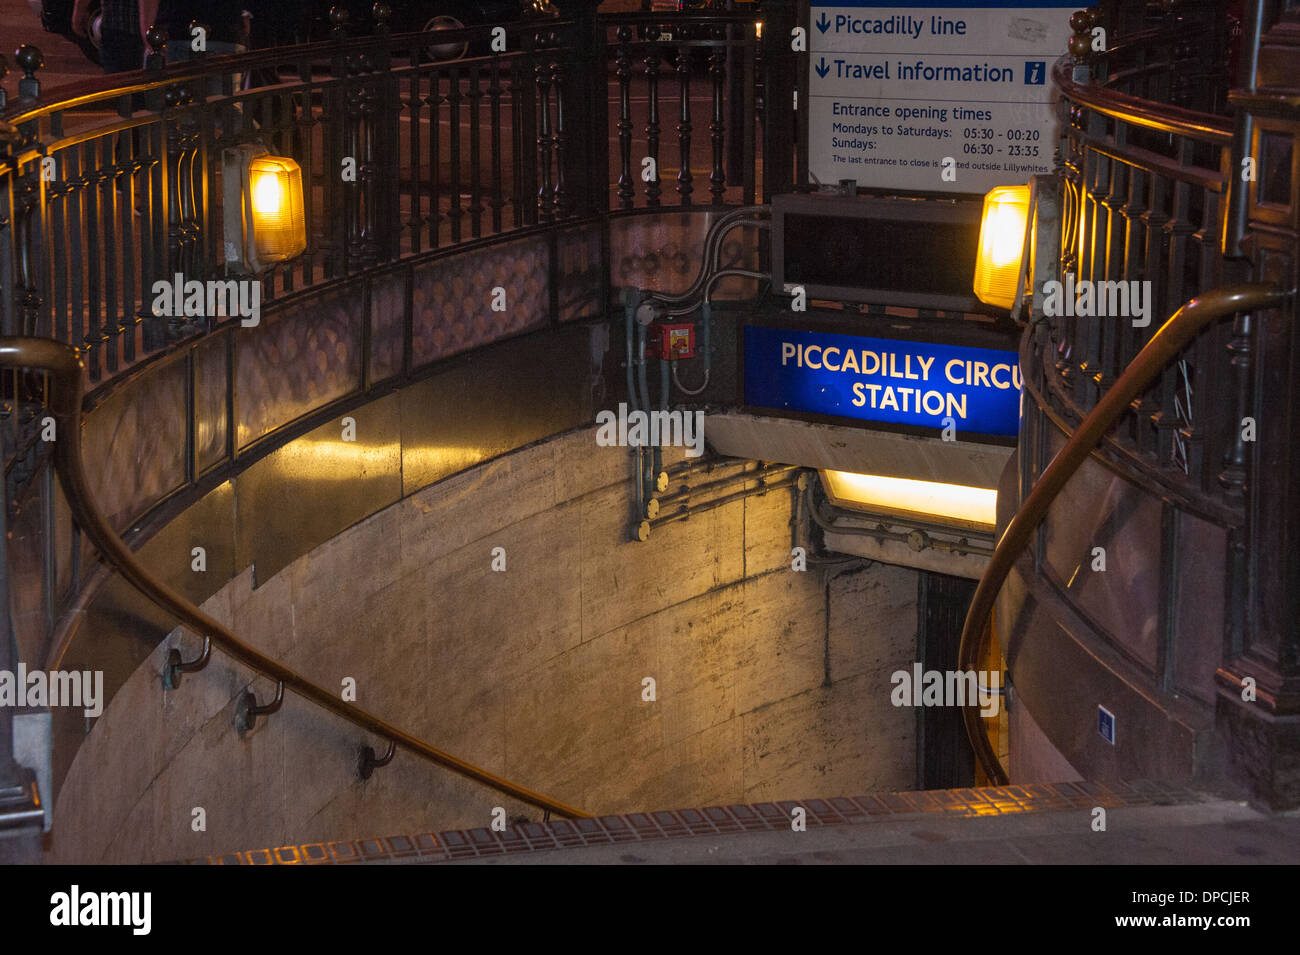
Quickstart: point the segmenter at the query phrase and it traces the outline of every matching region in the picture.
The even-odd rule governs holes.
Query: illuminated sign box
[[[959,439],[975,435],[1015,437],[1019,428],[1021,376],[1016,351],[753,326],[744,328],[744,393],[747,406],[816,414],[941,431],[950,417]]]
[[[774,287],[790,293],[796,285],[805,288],[808,298],[970,312],[988,312],[972,292],[983,203],[816,195],[777,195],[772,200],[772,228]]]

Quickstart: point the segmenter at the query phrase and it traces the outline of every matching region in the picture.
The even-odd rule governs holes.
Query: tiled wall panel
[[[549,254],[546,238],[527,238],[485,249],[434,261],[415,269],[413,292],[414,321],[413,362],[417,366],[458,354],[486,343],[543,325],[549,318]],[[495,288],[505,289],[504,310],[493,310]]]
[[[236,384],[237,446],[241,448],[278,428],[359,387],[361,364],[361,312],[358,288],[346,286],[340,290],[310,298],[301,305],[270,318],[264,317],[261,326],[236,330]]]

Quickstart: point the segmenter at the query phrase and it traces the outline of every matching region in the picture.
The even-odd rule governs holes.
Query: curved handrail
[[[14,98],[0,114],[15,126],[37,121],[50,113],[162,89],[175,83],[226,73],[252,71],[292,61],[308,61],[318,57],[322,59],[342,54],[365,54],[388,48],[399,49],[415,44],[429,42],[423,30],[320,39],[251,50],[240,53],[207,54],[201,59],[141,68],[120,73],[78,78],[50,89],[35,100]],[[438,31],[438,43],[452,43],[476,39],[497,25],[516,33],[539,32],[543,22],[547,31],[573,25],[572,19],[556,18],[543,21],[512,20],[499,24],[482,24]]]
[[[1091,109],[1106,116],[1161,132],[1187,136],[1223,146],[1232,144],[1232,123],[1230,119],[1147,100],[1128,94],[1076,82],[1071,75],[1072,62],[1067,55],[1057,61],[1053,68],[1053,79],[1063,98]]]
[[[1251,283],[1220,287],[1191,299],[1163,324],[1086,417],[1044,471],[1004,531],[974,595],[962,630],[957,666],[962,672],[973,669],[988,630],[994,602],[1011,570],[1059,492],[1101,441],[1103,436],[1158,375],[1208,324],[1238,312],[1279,307],[1295,294],[1268,283]],[[962,710],[966,731],[979,762],[993,785],[1005,785],[1009,779],[985,734],[977,706],[964,706]]]
[[[38,120],[51,113],[163,89],[173,84],[221,73],[253,71],[287,62],[396,49],[429,42],[425,31],[417,30],[398,33],[382,33],[315,40],[229,54],[208,54],[202,59],[101,76],[79,78],[51,89],[36,100],[14,99],[0,115],[15,127]],[[696,14],[684,21],[677,15],[614,12],[595,15],[596,23],[602,27],[628,26],[633,27],[677,21],[695,27],[738,26],[750,25],[758,18],[753,12]],[[576,25],[573,16],[530,20],[512,20],[497,24],[480,24],[438,31],[438,43],[455,43],[477,39],[498,25],[513,33],[550,32]],[[717,41],[687,40],[687,46],[713,46]],[[513,48],[507,56],[528,51]]]
[[[517,785],[403,732],[365,710],[345,702],[292,669],[248,645],[164,583],[155,579],[118,537],[99,510],[86,482],[81,452],[81,364],[74,349],[52,339],[0,337],[0,367],[46,371],[50,374],[49,408],[58,423],[53,458],[70,510],[83,531],[117,571],[144,595],[204,637],[211,639],[233,658],[347,721],[427,760],[533,806],[570,818],[588,818],[588,813]]]

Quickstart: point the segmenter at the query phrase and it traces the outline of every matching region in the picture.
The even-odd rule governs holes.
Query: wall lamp
[[[984,200],[979,239],[979,249],[974,278],[974,293],[982,303],[1012,310],[1021,289],[1025,251],[1029,243],[1026,226],[1029,220],[1030,200],[1030,186],[1000,186],[987,193]]]
[[[293,159],[270,155],[265,148],[254,144],[246,144],[223,150],[223,192],[225,261],[228,273],[258,274],[271,264],[293,258],[306,250],[306,230],[301,169]]]

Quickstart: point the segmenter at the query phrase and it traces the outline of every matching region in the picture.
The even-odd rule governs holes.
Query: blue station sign
[[[744,330],[744,389],[746,405],[937,429],[945,428],[949,417],[958,432],[1014,437],[1018,432],[1022,378],[1015,351],[751,326]]]

